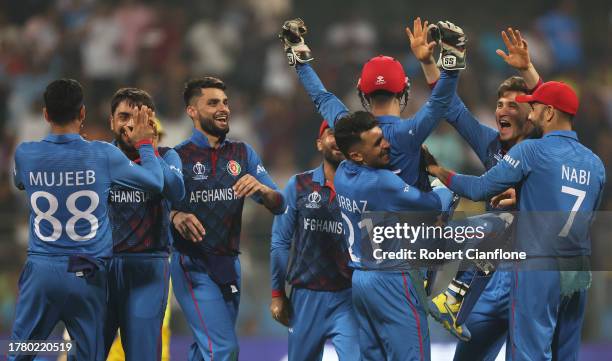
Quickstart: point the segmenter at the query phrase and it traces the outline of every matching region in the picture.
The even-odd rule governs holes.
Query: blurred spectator
[[[100,4],[96,9],[91,19],[86,26],[81,50],[82,64],[82,72],[84,77],[89,80],[89,98],[98,100],[111,93],[114,86],[114,81],[128,75],[131,64],[125,53],[121,52],[120,45],[123,30],[118,19],[114,16],[113,9],[110,5],[104,4]]]
[[[549,44],[552,51],[552,59],[554,59],[554,71],[564,71],[574,69],[579,69],[582,65],[583,57],[581,45],[581,32],[580,25],[576,17],[575,11],[576,7],[575,0],[562,0],[559,7],[549,12],[536,20],[536,29],[541,32]]]

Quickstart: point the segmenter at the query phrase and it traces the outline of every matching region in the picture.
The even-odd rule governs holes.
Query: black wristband
[[[173,226],[173,220],[179,212],[180,211],[175,211],[174,215],[172,215],[172,217],[170,218],[170,222]]]

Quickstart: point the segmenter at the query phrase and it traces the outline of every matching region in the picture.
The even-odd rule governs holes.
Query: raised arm
[[[327,91],[314,70],[308,63],[314,59],[309,47],[305,43],[304,36],[307,32],[307,28],[303,20],[298,18],[285,21],[278,36],[281,40],[289,65],[296,68],[296,72],[301,83],[314,103],[318,111],[328,122],[331,128],[333,129],[335,122],[348,113],[348,110],[342,102],[333,94]]]
[[[458,77],[458,71],[451,71],[443,70],[440,79],[436,84],[432,93],[429,99],[411,119],[399,122],[395,133],[390,141],[394,144],[399,144],[414,150],[418,150],[427,137],[430,135],[447,113],[453,97],[456,92]]]
[[[428,84],[433,85],[440,79],[440,71],[437,66],[433,54],[436,43],[433,41],[428,43],[428,21],[421,22],[421,18],[417,17],[413,22],[413,31],[407,26],[405,30],[410,42],[410,45],[412,52],[420,63],[427,82]]]
[[[507,64],[519,71],[529,89],[535,89],[540,83],[540,76],[531,62],[528,49],[528,44],[526,40],[522,38],[519,30],[515,30],[512,28],[508,28],[507,31],[502,31],[501,36],[509,54],[506,54],[502,49],[497,49],[496,52]]]
[[[152,140],[155,133],[153,126],[152,120],[154,116],[152,110],[145,106],[140,107],[142,108],[136,110],[134,124],[132,128],[124,127],[124,131],[130,141],[139,152],[142,167],[137,166],[131,161],[116,147],[107,143],[108,170],[111,177],[111,182],[138,189],[155,193],[159,193],[163,191],[164,182],[162,169],[154,150]]]
[[[349,112],[345,105],[332,93],[327,90],[310,64],[302,64],[296,66],[296,72],[301,83],[307,92],[322,117],[327,120],[332,129],[337,121]]]
[[[177,202],[183,199],[185,195],[185,190],[183,176],[181,171],[182,167],[181,159],[174,149],[169,149],[159,161],[162,168],[164,183],[164,188],[162,193],[164,197],[173,202]]]
[[[496,130],[481,123],[474,116],[467,108],[458,95],[454,95],[446,117],[448,121],[467,142],[474,151],[483,164],[487,158],[487,147],[500,135]]]
[[[106,151],[108,162],[108,169],[111,176],[111,182],[132,188],[155,193],[162,192],[164,185],[163,172],[159,161],[157,159],[152,144],[150,142],[137,144],[137,148],[140,156],[141,166],[137,165],[127,158],[121,150],[111,144],[107,144]]]

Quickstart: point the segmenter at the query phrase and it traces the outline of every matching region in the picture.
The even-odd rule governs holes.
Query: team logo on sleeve
[[[233,175],[231,176],[236,176],[240,174],[241,172],[241,168],[240,164],[236,161],[234,160],[230,160],[227,164],[226,168],[229,174]]]
[[[259,164],[257,167],[256,173],[258,174],[262,173],[266,173],[266,169],[262,166],[264,165]]]
[[[321,207],[320,203],[321,199],[321,194],[316,191],[314,191],[308,195],[308,203],[304,205],[307,208],[313,209],[317,209]]]
[[[194,174],[193,179],[196,180],[205,180],[209,177],[205,174],[207,170],[205,165],[200,162],[196,162],[193,167],[192,169]]]

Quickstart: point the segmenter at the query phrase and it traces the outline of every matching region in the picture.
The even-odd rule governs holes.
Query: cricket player
[[[321,360],[326,339],[331,339],[340,360],[361,360],[360,354],[355,345],[359,343],[358,327],[354,315],[351,296],[351,271],[348,266],[349,256],[347,247],[344,241],[342,219],[333,183],[337,167],[344,157],[336,145],[333,133],[325,119],[321,124],[316,148],[323,154],[323,162],[318,168],[291,177],[284,191],[287,208],[284,214],[275,217],[272,232],[271,252],[272,300],[270,307],[273,318],[289,328],[289,361]],[[285,294],[285,280],[292,286],[290,299]]]
[[[520,71],[521,77],[514,76],[505,80],[498,88],[498,98],[495,112],[497,131],[480,124],[462,103],[459,97],[454,99],[449,112],[448,121],[454,126],[475,152],[487,170],[496,165],[513,146],[532,135],[533,126],[527,119],[530,108],[516,101],[516,97],[520,95],[531,94],[542,82],[530,61],[526,43],[517,30],[508,29],[508,33],[502,31],[502,37],[507,47],[509,54],[505,59],[508,63]],[[447,290],[432,300],[440,311],[448,308],[453,314],[461,308],[463,298],[469,290],[469,285],[479,286],[477,281],[488,282],[473,308],[465,323],[471,333],[472,338],[470,342],[461,341],[457,345],[454,360],[458,361],[478,359],[488,361],[494,361],[505,341],[510,344],[508,331],[509,325],[510,293],[511,273],[507,271],[498,271],[487,277],[481,272],[470,269],[452,281]],[[517,191],[512,188],[500,196],[493,197],[486,207],[487,211],[500,210],[500,204],[503,210],[516,210],[516,205],[504,206],[511,199],[504,199],[507,195],[515,200]]]
[[[460,273],[450,284],[448,289],[433,299],[433,305],[439,312],[441,322],[459,339],[454,360],[494,360],[508,336],[508,320],[510,280],[511,276],[509,272],[496,272],[492,275],[485,276],[482,272],[468,271]],[[459,97],[455,95],[446,119],[462,136],[472,148],[487,170],[498,163],[513,145],[529,137],[533,126],[527,119],[530,108],[515,101],[516,96],[531,93],[542,81],[530,60],[527,45],[519,31],[508,27],[507,32],[502,30],[502,37],[509,55],[498,49],[498,53],[510,65],[520,71],[522,77],[512,77],[505,80],[498,88],[498,99],[495,113],[497,130],[482,125],[467,109]],[[427,40],[427,29],[417,18],[414,25],[414,34],[409,34],[412,51],[421,63],[428,82],[435,84],[439,75],[438,68],[434,65],[433,50]],[[469,290],[470,283],[477,285],[479,281],[488,283],[465,323],[471,334],[471,341],[467,340],[463,334],[463,328],[455,324],[456,316],[462,305],[463,298]],[[508,202],[502,197],[493,197],[493,202]],[[487,203],[487,212],[499,209]],[[508,193],[515,194],[515,190],[511,189]],[[505,206],[506,211],[512,209]]]
[[[539,86],[532,95],[517,95],[515,101],[528,103],[532,106],[528,118],[542,138],[524,140],[510,149],[500,162],[480,177],[461,175],[438,166],[432,158],[427,170],[460,194],[474,200],[484,200],[510,187],[520,185],[518,207],[522,214],[517,221],[516,248],[527,252],[529,259],[527,265],[548,260],[564,262],[590,255],[590,239],[588,230],[594,211],[598,208],[605,182],[605,169],[600,159],[587,148],[580,144],[572,127],[573,118],[578,108],[578,99],[572,88],[562,82],[546,82]],[[517,266],[510,283],[510,344],[507,349],[507,356],[513,360],[577,360],[580,343],[580,336],[585,304],[586,290],[590,284],[590,272],[527,270]],[[562,221],[557,217],[542,227],[541,216],[532,211],[561,211],[564,216]]]
[[[281,214],[285,208],[284,198],[268,174],[259,157],[248,143],[226,139],[229,128],[230,111],[224,83],[217,78],[205,77],[189,81],[184,88],[184,99],[187,113],[192,120],[194,127],[191,137],[175,147],[182,161],[186,196],[182,201],[173,203],[173,209],[171,213],[172,233],[174,239],[171,272],[175,295],[189,322],[195,338],[188,360],[237,360],[239,348],[235,328],[240,296],[240,264],[238,260],[242,211],[245,197],[251,197],[274,214]]]
[[[126,360],[161,360],[161,328],[166,307],[169,283],[169,248],[171,244],[169,222],[170,203],[180,201],[185,195],[183,179],[181,172],[182,166],[179,156],[172,148],[157,147],[164,176],[164,187],[162,193],[154,193],[138,191],[119,185],[113,185],[110,192],[109,205],[109,213],[113,234],[113,256],[109,265],[109,298],[107,318],[105,325],[105,347],[107,356],[119,328]],[[129,158],[136,163],[140,163],[138,153],[126,137],[123,129],[133,126],[135,109],[145,106],[154,111],[155,107],[152,97],[145,90],[134,88],[121,88],[111,98],[110,128],[115,138],[114,143]],[[160,128],[156,125],[155,146]]]
[[[350,265],[354,270],[352,280],[352,294],[355,313],[359,326],[359,344],[363,360],[430,360],[430,345],[426,306],[410,278],[406,272],[389,272],[363,269],[361,262],[362,255],[361,244],[363,226],[362,213],[376,211],[394,212],[407,211],[447,211],[453,202],[453,193],[443,187],[437,187],[431,192],[422,192],[415,187],[409,185],[387,168],[391,158],[391,147],[383,135],[383,131],[378,125],[378,121],[371,113],[358,111],[339,120],[334,130],[337,145],[347,159],[339,165],[334,181],[336,195],[345,229],[345,237],[351,257]]]
[[[103,326],[106,315],[108,261],[112,255],[112,235],[107,205],[111,184],[118,184],[147,192],[158,193],[164,188],[163,173],[152,144],[154,130],[151,124],[152,111],[145,106],[133,111],[133,127],[124,127],[125,140],[134,146],[140,157],[142,166],[136,166],[116,147],[109,143],[83,140],[79,133],[86,115],[81,84],[74,80],[60,79],[50,83],[45,90],[43,114],[51,126],[51,133],[41,141],[21,143],[16,149],[14,179],[16,186],[26,191],[30,208],[30,229],[28,257],[19,281],[19,293],[11,341],[45,340],[59,321],[64,322],[76,348],[76,353],[69,357],[74,360],[104,360]],[[34,355],[10,355],[8,360],[32,360]]]

